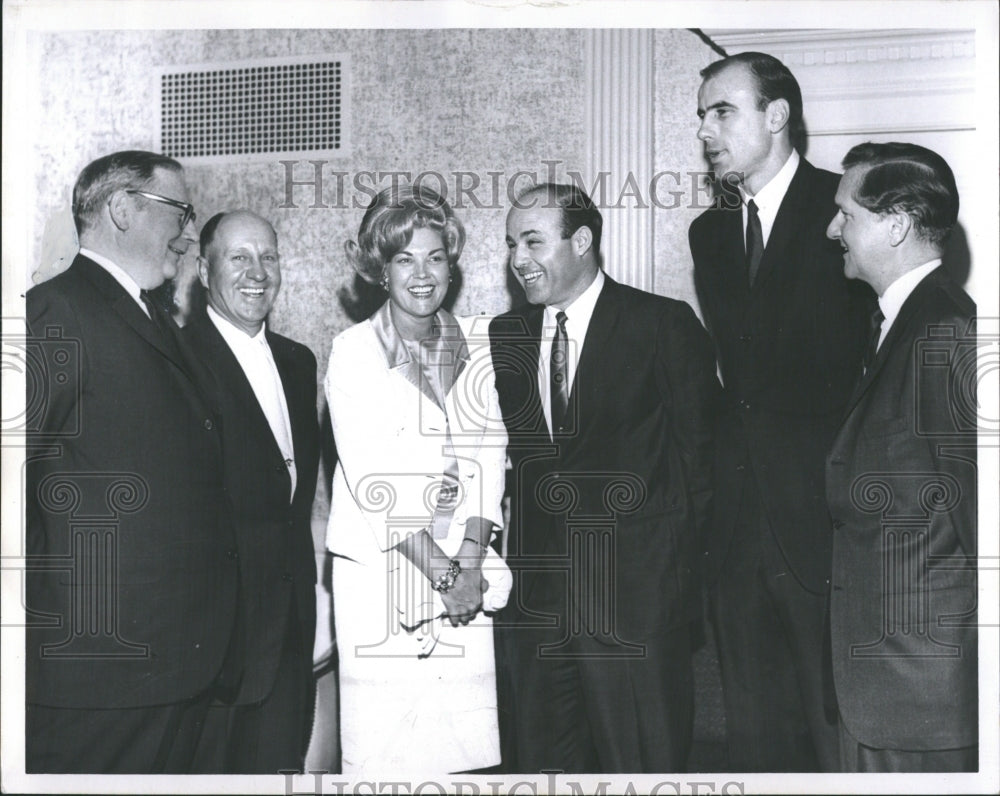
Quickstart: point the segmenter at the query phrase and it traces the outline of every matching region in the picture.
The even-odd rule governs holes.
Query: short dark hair
[[[544,195],[544,202],[539,206],[560,208],[561,213],[560,232],[563,239],[569,239],[578,228],[586,226],[591,232],[594,255],[599,257],[603,223],[603,218],[593,201],[585,191],[573,184],[542,183],[530,186],[518,195],[516,207],[533,206],[523,201],[528,198],[540,194]]]
[[[953,172],[944,159],[933,151],[915,144],[898,142],[880,143],[868,142],[854,146],[844,158],[842,165],[845,170],[856,167],[866,169],[853,195],[854,200],[871,212],[882,215],[892,212],[904,212],[912,219],[915,230],[921,238],[938,247],[943,246],[957,222],[959,206],[959,197]]]
[[[415,229],[426,228],[441,234],[450,268],[456,266],[465,242],[464,228],[446,201],[435,190],[419,185],[397,185],[384,189],[375,196],[363,217],[356,241],[347,240],[345,250],[351,264],[362,278],[373,284],[378,284],[387,263],[410,243]]]
[[[703,80],[711,79],[730,67],[742,65],[746,66],[755,84],[758,102],[757,110],[764,110],[770,102],[779,99],[785,99],[789,106],[789,118],[788,125],[790,141],[795,148],[801,151],[805,142],[805,130],[801,89],[795,77],[785,64],[773,56],[765,53],[751,51],[736,54],[715,62],[701,70],[700,75]]]
[[[152,179],[157,168],[179,172],[183,169],[179,162],[167,156],[145,151],[130,150],[110,154],[93,161],[82,170],[74,186],[72,200],[72,209],[74,221],[78,234],[95,225],[99,212],[115,191],[125,189],[141,189]]]

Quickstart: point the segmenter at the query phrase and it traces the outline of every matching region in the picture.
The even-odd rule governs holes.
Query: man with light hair
[[[199,366],[172,321],[147,293],[174,275],[182,238],[193,234],[194,213],[178,162],[150,152],[124,151],[101,157],[82,170],[73,192],[73,211],[81,249],[68,270],[29,290],[26,296],[29,349],[41,374],[27,431],[26,515],[27,519],[26,770],[30,773],[188,773],[214,686],[235,676],[229,651],[236,611],[237,553],[223,488],[221,441],[215,412],[200,390]]]

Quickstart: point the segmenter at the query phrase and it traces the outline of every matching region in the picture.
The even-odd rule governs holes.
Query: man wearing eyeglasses
[[[239,672],[234,633],[239,559],[223,489],[220,434],[216,411],[199,390],[199,365],[170,319],[146,294],[176,272],[179,242],[193,235],[194,214],[178,162],[149,152],[127,151],[101,157],[82,170],[73,191],[73,212],[81,249],[68,270],[27,292],[28,355],[40,376],[29,393],[34,410],[27,427],[26,768],[29,773],[183,773],[189,770],[213,687],[238,682]]]

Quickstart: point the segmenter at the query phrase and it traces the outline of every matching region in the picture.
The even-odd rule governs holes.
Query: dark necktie
[[[149,314],[150,319],[156,329],[160,339],[161,343],[167,347],[171,354],[176,354],[177,347],[176,340],[171,327],[173,323],[169,318],[164,311],[159,309],[153,297],[146,291],[142,289],[140,296]]]
[[[550,363],[550,406],[553,437],[562,426],[568,406],[569,393],[568,382],[568,339],[565,325],[568,318],[564,312],[560,311],[556,314],[557,326],[552,345]]]
[[[870,334],[868,344],[864,353],[863,364],[863,371],[866,375],[877,354],[878,344],[881,333],[881,326],[884,319],[884,315],[880,307],[877,307],[872,314],[870,321]]]
[[[746,247],[746,261],[749,283],[752,287],[758,272],[764,249],[762,230],[757,207],[753,199],[747,201],[747,222],[745,243]]]

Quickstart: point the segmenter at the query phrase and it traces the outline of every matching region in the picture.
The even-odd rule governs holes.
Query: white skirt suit
[[[340,721],[343,774],[357,778],[370,773],[442,774],[492,766],[499,762],[492,619],[481,613],[467,626],[452,627],[444,616],[443,604],[425,576],[393,548],[404,536],[431,527],[443,472],[457,468],[460,495],[452,517],[434,527],[435,541],[450,556],[456,555],[464,537],[467,517],[480,516],[494,523],[496,532],[504,526],[501,512],[507,440],[495,390],[486,328],[489,318],[458,319],[440,310],[436,320],[465,338],[468,356],[446,396],[443,410],[433,398],[434,392],[414,385],[415,357],[395,332],[387,304],[370,318],[334,338],[325,384],[338,456],[333,482],[327,544],[333,555],[333,606],[340,665]],[[511,576],[504,562],[489,550],[482,571],[491,585],[483,600],[487,609],[503,607]]]

